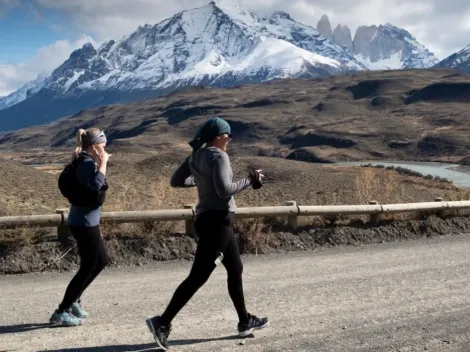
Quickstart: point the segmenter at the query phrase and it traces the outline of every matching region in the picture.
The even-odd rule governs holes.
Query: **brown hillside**
[[[251,167],[261,167],[266,175],[264,187],[259,191],[248,190],[237,196],[237,205],[244,206],[282,205],[286,200],[294,200],[303,205],[342,204],[364,204],[372,199],[385,203],[433,201],[435,197],[442,196],[448,200],[468,199],[468,192],[448,184],[431,181],[421,178],[401,175],[394,171],[355,167],[322,166],[303,162],[267,157],[233,157],[232,162],[236,178],[245,177]],[[169,186],[169,177],[183,157],[164,158],[139,154],[115,153],[110,161],[108,172],[108,177],[110,188],[104,211],[181,208],[183,204],[197,203],[197,194],[195,189],[174,189]],[[68,206],[57,189],[57,179],[60,166],[44,168],[47,172],[15,162],[0,159],[0,174],[2,178],[0,203],[4,214],[13,215],[39,213],[53,213],[55,209]]]
[[[469,155],[470,80],[468,75],[449,70],[428,69],[361,73],[324,79],[297,80],[293,79],[280,80],[260,85],[247,85],[232,89],[198,88],[177,92],[167,97],[125,105],[115,105],[87,110],[49,125],[22,130],[0,137],[0,147],[4,150],[17,150],[35,148],[58,148],[70,146],[79,127],[98,126],[106,129],[114,151],[153,152],[187,150],[187,142],[201,121],[213,115],[220,115],[231,122],[234,134],[234,153],[238,155],[250,155],[273,156],[312,161],[363,160],[368,159],[447,160],[457,161]]]

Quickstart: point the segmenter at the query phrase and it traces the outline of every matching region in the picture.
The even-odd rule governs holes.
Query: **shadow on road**
[[[171,346],[179,346],[196,344],[217,341],[222,341],[231,340],[242,339],[236,335],[231,335],[233,336],[228,336],[216,338],[196,339],[189,339],[173,340],[169,340],[170,347]]]
[[[53,328],[55,327],[48,323],[41,323],[37,324],[25,324],[6,326],[0,326],[0,335],[4,334],[25,332],[35,330],[49,328]]]
[[[163,351],[157,348],[155,343],[147,343],[149,344],[131,345],[116,345],[93,347],[72,348],[68,348],[55,350],[47,350],[47,352],[134,352],[155,351]],[[189,339],[171,340],[169,341],[170,347],[174,346],[193,345],[191,344],[205,343],[214,341],[218,341],[235,340],[240,338],[237,336],[228,336],[224,337],[217,338],[197,339]],[[46,352],[45,350],[38,352]]]
[[[131,345],[116,345],[93,347],[71,348],[67,348],[55,350],[43,350],[37,352],[133,352],[156,351],[164,351],[156,347],[156,343],[147,343],[149,344]]]

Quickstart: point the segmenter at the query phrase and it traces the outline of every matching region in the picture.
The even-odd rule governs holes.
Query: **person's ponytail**
[[[86,130],[82,129],[79,129],[76,136],[76,147],[73,153],[72,160],[73,161],[79,157],[83,149],[83,139],[86,134]]]

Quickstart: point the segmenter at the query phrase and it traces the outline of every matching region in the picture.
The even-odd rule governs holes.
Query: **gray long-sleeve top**
[[[236,208],[234,195],[248,188],[251,184],[250,178],[245,178],[233,183],[233,174],[228,155],[219,149],[214,147],[206,147],[197,151],[193,160],[186,159],[173,174],[170,182],[172,187],[192,187],[196,186],[198,190],[199,202],[196,208],[196,214],[200,214],[207,211],[226,211],[235,212]]]

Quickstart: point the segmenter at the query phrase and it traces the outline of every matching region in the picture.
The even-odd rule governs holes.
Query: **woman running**
[[[104,200],[104,195],[108,187],[106,180],[106,172],[109,155],[105,150],[107,140],[103,131],[95,128],[91,128],[86,130],[80,129],[77,134],[77,142],[70,166],[72,181],[69,185],[71,191],[75,192],[75,200],[71,202],[68,220],[69,231],[76,241],[80,258],[80,268],[69,284],[62,301],[50,318],[50,323],[55,325],[74,326],[80,325],[89,314],[82,308],[80,298],[84,291],[108,264],[108,257],[104,241],[101,235],[99,226],[101,215],[101,207]]]
[[[199,202],[196,209],[196,221],[195,228],[199,239],[193,265],[189,275],[180,285],[175,292],[168,306],[162,315],[147,319],[146,323],[160,348],[167,350],[168,346],[167,340],[171,329],[171,322],[178,313],[198,290],[209,278],[219,261],[225,266],[228,276],[228,290],[238,315],[239,320],[238,327],[239,336],[247,336],[257,329],[261,329],[267,326],[269,322],[267,318],[259,318],[248,313],[245,304],[242,281],[242,275],[243,267],[233,229],[234,214],[236,207],[233,196],[251,186],[259,188],[263,176],[261,170],[251,171],[247,177],[236,182],[231,181],[233,176],[229,158],[226,152],[227,146],[231,138],[231,130],[229,124],[223,119],[216,117],[208,120],[199,130],[194,140],[190,142],[193,152],[174,173],[171,180],[171,187],[190,187],[197,186],[199,198]]]

